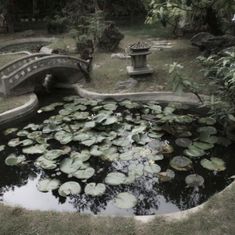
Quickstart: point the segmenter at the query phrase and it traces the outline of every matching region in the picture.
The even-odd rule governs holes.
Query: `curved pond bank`
[[[122,99],[131,99],[131,96],[135,100],[150,100],[152,99],[157,100],[160,102],[168,102],[167,98],[178,102],[184,102],[188,104],[193,104],[193,105],[197,103],[196,98],[188,94],[182,98],[182,97],[178,96],[174,96],[174,94],[170,92],[150,93],[140,93],[116,94],[100,94],[92,92],[92,93],[83,89],[80,89],[80,95],[87,98],[105,99],[112,98],[119,100]],[[18,108],[13,109],[13,110],[2,113],[0,116],[0,121],[2,121],[1,116],[3,114],[5,115],[5,123],[15,118],[21,117],[22,115],[26,115],[30,113],[34,110],[37,105],[37,99],[36,95],[32,94],[31,93],[29,101],[22,106]],[[156,218],[171,219],[169,220],[176,219],[184,219],[193,214],[202,210],[211,200],[195,208],[186,211],[169,214],[158,216],[143,216],[134,217],[138,220],[140,220],[143,222],[148,222]],[[235,187],[233,183],[222,192],[215,196],[218,197],[223,196],[223,194]],[[164,95],[166,98],[165,100],[163,99]],[[183,101],[179,101],[179,99],[182,100]],[[8,115],[8,119],[7,117],[6,115]]]

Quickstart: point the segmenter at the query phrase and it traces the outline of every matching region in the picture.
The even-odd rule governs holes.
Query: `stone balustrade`
[[[78,64],[87,66],[87,62],[81,59],[75,57],[60,55],[36,54],[34,54],[17,60],[5,66],[0,70],[1,84],[1,92],[5,95],[9,95],[12,89],[19,85],[21,83],[33,76],[43,71],[53,69],[60,68],[71,69],[75,69],[80,70]]]

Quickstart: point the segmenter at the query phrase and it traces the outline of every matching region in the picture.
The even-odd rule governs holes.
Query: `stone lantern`
[[[130,51],[129,55],[131,56],[131,66],[127,66],[127,71],[130,76],[136,76],[145,75],[149,75],[153,73],[153,69],[147,64],[147,55],[151,54],[150,50],[150,46],[147,43],[143,42],[139,42],[134,44],[129,47]]]

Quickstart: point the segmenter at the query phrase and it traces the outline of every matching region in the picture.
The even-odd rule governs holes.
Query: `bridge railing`
[[[64,67],[77,68],[78,70],[78,64],[87,66],[87,62],[81,59],[75,57],[59,55],[52,55],[50,56],[45,56],[28,62],[11,73],[7,75],[3,75],[1,81],[2,79],[2,86],[4,94],[8,95],[11,89],[15,87],[34,74],[48,68],[60,67]]]
[[[4,76],[8,76],[17,69],[30,62],[38,59],[45,56],[48,56],[48,54],[40,53],[36,53],[38,54],[35,54],[24,57],[21,58],[7,64],[1,68],[0,69],[0,78],[2,78]]]

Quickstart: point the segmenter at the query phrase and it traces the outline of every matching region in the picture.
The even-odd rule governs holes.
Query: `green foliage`
[[[152,0],[150,4],[149,14],[145,22],[152,24],[158,21],[160,21],[164,26],[169,25],[173,26],[175,31],[178,28],[186,28],[192,31],[203,30],[208,30],[214,33],[220,33],[228,27],[231,23],[231,18],[234,13],[235,9],[235,2],[232,0],[225,1],[221,0],[201,0],[195,1],[189,0],[185,1],[181,0]]]
[[[219,55],[212,55],[207,58],[205,57],[198,57],[198,59],[203,65],[205,67],[204,72],[205,76],[212,81],[210,82],[218,87],[213,95],[209,104],[211,108],[211,112],[215,115],[220,117],[221,120],[229,120],[233,121],[235,118],[233,115],[235,112],[235,102],[234,104],[235,96],[235,52],[226,52]]]
[[[170,84],[171,82],[172,90],[181,96],[182,92],[187,91],[191,92],[197,96],[200,102],[202,102],[202,100],[198,94],[199,88],[198,84],[194,82],[187,79],[183,74],[183,66],[175,62],[173,64],[169,65],[169,72],[171,79]]]
[[[58,15],[56,15],[54,19],[48,19],[47,28],[48,32],[51,33],[55,34],[59,33],[63,33],[65,32],[67,28],[67,24],[68,22],[66,17],[62,17]]]

